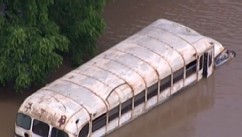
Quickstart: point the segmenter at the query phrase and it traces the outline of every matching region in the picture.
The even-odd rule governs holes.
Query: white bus
[[[202,79],[208,77],[213,73],[215,66],[220,65],[235,55],[234,53],[224,48],[220,43],[215,40],[200,34],[192,29],[177,23],[164,19],[159,19],[132,36],[114,46],[110,49],[102,53],[86,63],[60,78],[40,89],[27,98],[25,100],[20,107],[17,114],[15,126],[15,137],[97,137],[104,136],[134,119],[159,104],[163,102],[182,89]]]

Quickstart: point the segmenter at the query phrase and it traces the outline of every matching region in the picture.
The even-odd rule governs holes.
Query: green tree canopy
[[[101,14],[106,0],[24,0],[0,0],[0,42],[1,40],[0,49],[0,84],[4,85],[8,83],[13,83],[18,91],[19,90],[26,88],[34,84],[38,85],[44,83],[49,73],[55,71],[61,64],[63,60],[61,53],[68,53],[71,57],[73,64],[80,65],[84,58],[92,56],[95,52],[95,44],[96,40],[101,34],[104,28],[104,23]]]
[[[101,14],[106,2],[106,0],[56,0],[54,4],[50,9],[51,9],[51,16],[60,27],[61,29],[61,33],[65,35],[70,41],[70,50],[69,54],[74,65],[80,65],[83,61],[83,59],[86,59],[94,55],[96,50],[96,40],[101,34],[101,33],[104,29],[105,25]]]

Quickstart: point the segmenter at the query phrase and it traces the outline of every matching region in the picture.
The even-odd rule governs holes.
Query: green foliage
[[[67,51],[69,42],[68,38],[60,34],[59,27],[55,22],[49,19],[49,9],[50,5],[55,1],[51,0],[43,0],[39,1],[35,0],[1,0],[0,3],[5,7],[0,18],[0,42],[1,40],[0,49],[0,82],[3,86],[8,83],[13,83],[18,91],[19,90],[26,88],[33,84],[40,84],[44,82],[48,74],[53,71],[57,69],[61,65],[63,58],[57,53]]]
[[[63,59],[61,55],[68,52],[74,65],[79,65],[84,61],[94,55],[96,50],[96,39],[101,35],[105,25],[102,16],[102,11],[107,0],[0,0],[0,42],[1,40],[0,49],[0,84],[3,85],[10,83],[14,83],[16,90],[21,90],[35,84],[39,85],[45,82],[47,76],[61,65]]]
[[[66,36],[70,41],[70,50],[69,54],[71,58],[73,65],[77,66],[81,64],[84,60],[89,58],[95,54],[96,48],[96,40],[101,34],[104,29],[105,25],[101,14],[106,2],[106,0],[55,0],[54,5],[52,5],[50,14],[53,19],[60,26],[62,34]]]

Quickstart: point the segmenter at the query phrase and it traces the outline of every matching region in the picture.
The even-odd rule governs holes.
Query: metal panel
[[[178,52],[169,46],[165,43],[162,42],[158,39],[153,38],[155,37],[149,37],[148,35],[144,36],[141,36],[137,35],[132,37],[128,39],[127,38],[127,43],[137,43],[137,45],[138,45],[145,48],[149,50],[155,54],[157,54],[164,58],[171,66],[173,71],[177,70],[182,67],[184,66],[184,61]]]
[[[190,57],[184,57],[186,54],[190,56],[195,54],[193,47],[188,44],[182,39],[172,34],[162,30],[163,29],[158,29],[154,28],[150,29],[147,28],[140,32],[139,34],[143,35],[149,38],[158,40],[159,42],[164,44],[164,46],[166,46],[170,48],[172,48],[172,50],[178,53],[181,57],[183,61],[183,63],[182,65],[186,64],[186,60],[190,59]],[[191,52],[188,54],[183,52]],[[184,50],[185,49],[187,50]]]
[[[98,91],[97,94],[101,95],[99,96],[104,96],[108,94],[107,91],[108,90],[115,88],[116,86],[121,84],[125,82],[125,81],[121,79],[117,76],[111,72],[101,69],[97,67],[94,66],[96,65],[90,65],[90,63],[85,63],[87,64],[82,65],[82,67],[80,67],[74,70],[73,73],[82,74],[80,75],[85,75],[87,77],[91,77],[89,78],[94,79],[101,83],[102,83],[107,86],[106,88]]]
[[[141,60],[145,63],[149,65],[158,73],[160,79],[161,78],[166,77],[167,75],[171,73],[171,69],[169,64],[168,64],[167,60],[166,60],[161,56],[144,47],[138,45],[134,43],[120,43],[119,46],[112,48],[112,50],[116,50],[120,52],[121,52],[134,56],[137,58]]]
[[[95,67],[99,67],[101,69],[108,71],[117,76],[121,79],[125,81],[125,83],[129,84],[133,89],[135,91],[140,91],[145,88],[145,82],[143,78],[136,72],[132,69],[124,64],[118,62],[114,60],[102,58],[98,58],[94,61],[92,61],[91,60],[90,65],[94,65]]]
[[[88,120],[89,123],[90,119],[90,115],[86,112],[86,110],[82,108],[80,109],[70,117],[66,123],[67,123],[65,127],[65,129],[71,133],[76,133],[75,136],[78,136],[80,130],[84,127]]]
[[[200,39],[200,40],[195,42],[194,44],[193,42],[194,48],[195,46],[197,50],[197,54],[200,55],[202,54],[207,50],[213,47],[213,44],[210,44],[216,41],[211,41],[211,39]],[[218,46],[217,43],[216,46]]]
[[[164,19],[159,19],[159,20],[151,24],[150,26],[158,28],[160,28],[167,31],[179,36],[180,37],[181,37],[190,43],[192,43],[202,38],[204,38],[204,36],[192,29],[185,26],[181,24],[175,23],[177,22],[172,22],[168,20]]]
[[[190,62],[188,61],[192,60],[196,58],[196,49],[189,43],[185,40],[180,37],[177,36],[172,33],[165,31],[162,29],[158,29],[154,28],[150,33],[146,34],[147,35],[149,36],[158,38],[161,41],[171,47],[179,53],[183,58],[185,62]]]
[[[72,115],[73,114],[78,110],[84,109],[79,103],[66,96],[50,91],[46,90],[43,90],[43,89],[38,92],[35,93],[24,101],[19,110],[19,111],[29,115],[36,119],[43,120],[41,121],[47,122],[58,128],[62,129],[65,127],[67,120],[68,122]]]
[[[62,78],[60,80],[56,81],[50,85],[45,88],[45,89],[49,89],[53,91],[53,93],[61,94],[66,96],[82,105],[91,113],[95,115],[106,111],[106,107],[104,103],[103,104],[103,100],[96,95],[89,91],[91,90],[87,88],[74,83],[69,83],[71,82],[66,80]]]
[[[119,87],[116,89],[116,91],[120,99],[120,102],[124,102],[124,101],[128,100],[128,99],[133,97],[133,92],[131,88],[127,85],[123,85]]]
[[[146,86],[150,86],[152,84],[156,82],[154,81],[158,81],[158,77],[155,69],[151,66],[142,60],[136,57],[126,53],[120,52],[116,50],[111,50],[107,53],[110,53],[104,55],[105,58],[116,62],[134,71],[134,73],[136,73],[142,78],[145,83]],[[137,94],[136,92],[135,95]],[[135,89],[134,91],[136,91]]]

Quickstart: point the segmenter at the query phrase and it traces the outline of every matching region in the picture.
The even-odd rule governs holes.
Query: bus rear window
[[[68,134],[63,131],[53,127],[51,133],[51,137],[69,137]]]
[[[35,119],[33,122],[33,129],[32,130],[34,134],[35,132],[35,134],[40,136],[43,137],[48,137],[49,129],[49,125],[45,123]]]
[[[17,116],[16,121],[16,125],[27,130],[29,130],[31,125],[31,117],[29,117],[29,116],[22,113],[18,113]]]

